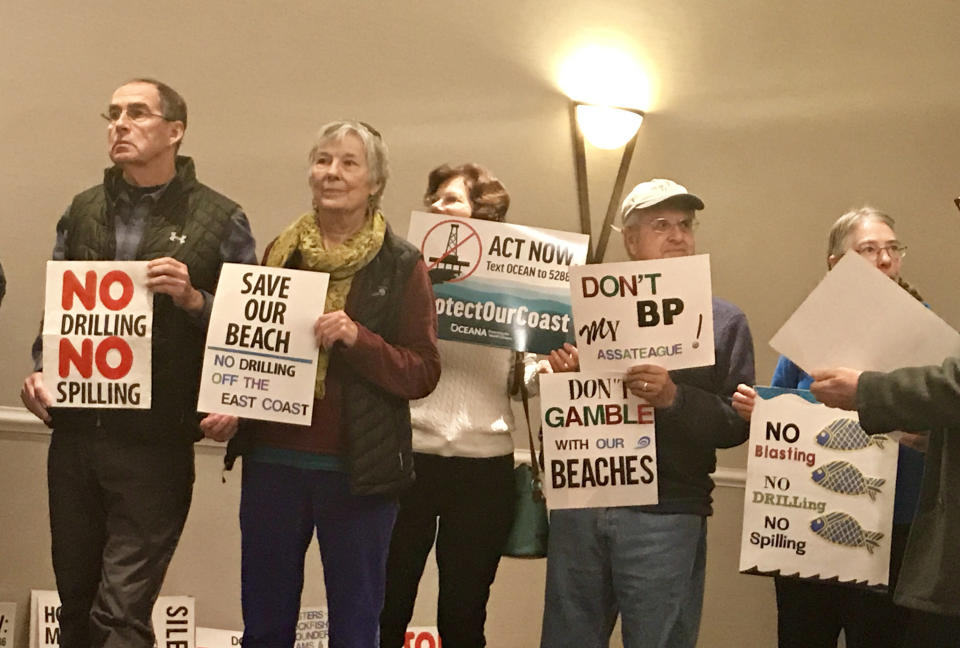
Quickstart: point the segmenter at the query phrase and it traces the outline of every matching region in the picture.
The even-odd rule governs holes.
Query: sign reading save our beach
[[[99,261],[95,262],[49,261],[46,268],[45,307],[42,335],[43,345],[43,381],[57,407],[148,409],[151,405],[151,352],[153,296],[147,287],[147,262]]]
[[[222,269],[208,330],[198,406],[198,411],[230,414],[246,418],[310,425],[317,369],[318,350],[313,330],[317,317],[323,313],[329,276],[325,273],[225,263]]]
[[[677,258],[590,265],[570,268],[570,284],[580,365],[586,371],[622,371],[634,365],[645,363],[656,364],[670,370],[715,364],[712,299],[709,255],[696,255]]]
[[[436,299],[440,339],[459,341],[545,354],[574,340],[568,283],[569,266],[583,264],[586,260],[588,237],[584,235],[475,219],[466,219],[413,211],[407,239],[419,248],[427,265]]]
[[[887,584],[898,447],[895,440],[885,435],[870,436],[860,427],[856,413],[828,408],[814,399],[810,391],[757,387],[758,396],[751,420],[741,548],[740,571],[879,586]]]

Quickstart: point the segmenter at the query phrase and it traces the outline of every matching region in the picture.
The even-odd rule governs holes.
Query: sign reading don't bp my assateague
[[[709,255],[570,267],[570,286],[580,364],[585,371],[624,370],[634,365],[646,363],[657,364],[669,370],[714,365],[713,315]]]

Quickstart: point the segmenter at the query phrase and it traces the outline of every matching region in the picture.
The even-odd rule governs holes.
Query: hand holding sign
[[[649,364],[643,364],[628,368],[624,381],[631,393],[640,398],[644,399],[656,408],[670,407],[675,402],[677,388],[668,371],[661,366]]]
[[[732,406],[743,419],[749,422],[751,418],[757,396],[756,390],[752,387],[742,383],[737,386],[737,390],[732,396]]]
[[[21,394],[21,399],[27,409],[45,423],[51,423],[51,418],[46,408],[53,404],[53,399],[43,384],[42,379],[42,372],[34,372],[25,378]]]
[[[170,257],[163,257],[149,261],[147,265],[147,285],[153,292],[169,295],[177,306],[186,311],[193,314],[199,313],[204,307],[204,298],[201,292],[193,287],[189,275],[189,268],[183,263]]]
[[[814,371],[811,374],[815,382],[811,385],[810,389],[819,401],[830,407],[848,410],[856,410],[856,397],[857,387],[861,371],[847,368],[837,368],[837,369]]]
[[[200,422],[199,426],[205,437],[221,442],[229,441],[237,432],[239,418],[233,415],[212,413],[205,416]]]
[[[317,318],[314,328],[317,343],[319,347],[329,350],[339,341],[349,348],[356,343],[359,330],[356,324],[343,310],[339,310],[324,314]]]
[[[549,365],[553,373],[570,372],[579,371],[579,354],[576,347],[568,343],[564,343],[562,348],[551,351],[548,359]]]

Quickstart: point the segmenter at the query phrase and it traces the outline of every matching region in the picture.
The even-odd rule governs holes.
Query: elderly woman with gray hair
[[[941,645],[915,640],[915,634],[931,622],[936,623],[935,615],[925,615],[894,604],[890,594],[833,583],[776,577],[779,647],[784,648],[835,648],[842,628],[847,648],[896,648],[925,645]],[[896,237],[893,218],[869,206],[845,212],[834,224],[829,232],[827,264],[829,270],[848,252],[859,254],[921,302],[921,296],[900,275],[901,264],[906,248]],[[924,461],[922,451],[927,437],[904,433],[899,451],[890,564],[890,592],[895,588],[910,528],[917,506]],[[771,381],[771,386],[808,390],[814,379],[789,359],[781,356]],[[751,416],[756,395],[752,387],[740,384],[733,398],[733,406],[747,421]]]
[[[387,177],[387,149],[378,132],[360,122],[340,121],[322,126],[309,155],[313,210],[296,219],[266,248],[264,265],[330,273],[329,289],[313,329],[320,352],[311,426],[256,422],[246,429],[241,499],[243,646],[294,646],[304,574],[304,556],[314,532],[319,542],[327,597],[330,646],[377,647],[380,612],[384,597],[386,557],[397,510],[396,495],[413,477],[409,400],[425,397],[436,386],[440,371],[433,295],[427,271],[417,249],[392,233],[379,208]]]

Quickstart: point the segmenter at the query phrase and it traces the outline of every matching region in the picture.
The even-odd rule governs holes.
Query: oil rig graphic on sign
[[[428,272],[432,284],[442,283],[456,278],[462,275],[464,269],[469,268],[471,262],[460,260],[456,252],[459,237],[458,233],[459,223],[451,223],[446,246],[444,255],[440,257],[432,256],[428,258],[431,266]]]

